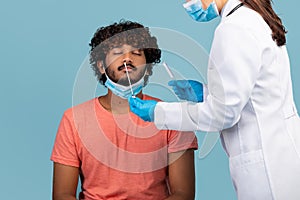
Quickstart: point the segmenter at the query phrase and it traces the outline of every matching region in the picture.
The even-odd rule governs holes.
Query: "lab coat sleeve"
[[[261,65],[262,48],[259,43],[256,36],[252,32],[241,25],[232,24],[224,22],[216,29],[211,51],[208,69],[208,94],[203,103],[179,102],[170,103],[164,102],[159,102],[155,109],[154,122],[159,129],[187,130],[218,131],[231,127],[239,120],[241,111],[248,102],[256,80],[258,76]]]
[[[207,84],[203,84],[203,100],[204,102],[207,98],[208,94],[208,88]]]

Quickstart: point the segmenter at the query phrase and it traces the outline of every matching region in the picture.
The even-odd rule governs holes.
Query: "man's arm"
[[[166,200],[194,200],[195,192],[195,178],[194,155],[194,151],[193,149],[189,149],[184,152],[170,153],[169,156],[169,182],[171,194]]]
[[[76,200],[76,194],[78,182],[79,173],[79,169],[76,167],[69,166],[57,163],[54,163],[53,180],[53,192],[52,199],[55,200]]]

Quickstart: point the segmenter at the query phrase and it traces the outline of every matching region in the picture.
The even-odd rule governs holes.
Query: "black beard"
[[[137,69],[135,66],[130,63],[125,65],[128,66],[126,67],[130,66],[130,68],[134,71],[138,70]],[[124,69],[125,67],[124,63],[123,65],[119,66],[118,69],[120,71]]]
[[[121,85],[125,86],[129,86],[130,84],[128,80],[127,74],[126,73],[124,77],[123,77],[118,80],[115,77],[115,72],[110,70],[108,69],[110,68],[106,68],[106,73],[109,78],[114,82]],[[146,69],[140,72],[140,73],[136,75],[136,78],[130,78],[131,85],[132,84],[133,84],[139,81],[144,76]],[[119,67],[121,71],[123,69],[121,66],[121,69],[119,66],[118,71],[119,69]],[[132,67],[133,71],[137,69]]]

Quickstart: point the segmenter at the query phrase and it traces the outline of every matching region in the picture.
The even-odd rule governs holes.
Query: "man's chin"
[[[124,78],[119,79],[119,81],[117,83],[124,86],[129,86],[129,82],[127,76]],[[137,79],[130,79],[131,84],[133,84],[139,81],[141,79],[135,80]]]
[[[127,77],[119,79],[120,80],[116,83],[123,86],[129,86],[129,82]],[[132,81],[131,84],[133,84]]]

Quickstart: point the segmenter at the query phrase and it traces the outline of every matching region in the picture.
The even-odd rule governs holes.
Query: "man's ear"
[[[150,75],[150,70],[152,66],[151,65],[147,66],[149,65],[146,65],[146,74],[144,75]]]
[[[100,72],[100,73],[104,74],[105,72],[104,65],[102,60],[98,61],[97,62],[97,66]]]

